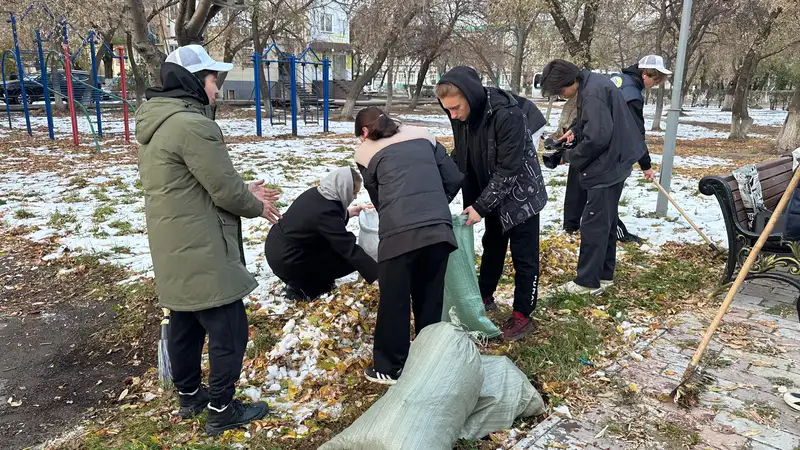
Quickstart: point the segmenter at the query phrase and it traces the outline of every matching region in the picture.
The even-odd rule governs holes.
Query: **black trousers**
[[[248,323],[243,301],[239,300],[226,305],[201,311],[189,312],[171,311],[168,335],[168,349],[171,365],[173,381],[178,391],[186,393],[195,391],[201,383],[201,357],[206,335],[209,336],[208,352],[210,365],[209,384],[209,393],[211,406],[222,409],[232,401],[235,391],[235,383],[239,379],[248,338]]]
[[[441,321],[444,290],[444,281],[448,258],[453,248],[449,243],[439,243],[418,249],[379,263],[379,281],[381,297],[379,302],[376,326],[374,336],[374,367],[379,372],[396,376],[404,365],[410,348],[410,316],[413,303],[415,330],[417,334],[426,326]]]
[[[578,285],[595,288],[600,287],[600,280],[613,280],[616,262],[617,222],[618,204],[625,183],[624,181],[610,187],[589,189],[587,193],[588,200],[583,215],[581,223],[581,242],[576,281]]]
[[[564,217],[563,228],[570,232],[575,232],[579,230],[581,225],[581,220],[587,201],[587,191],[579,185],[580,172],[570,164],[568,171],[567,181],[564,204]]]
[[[540,223],[539,214],[535,215],[525,222],[514,227],[507,233],[503,233],[498,213],[491,213],[485,219],[485,231],[482,239],[483,251],[479,279],[479,285],[482,298],[487,298],[493,296],[504,269],[506,255],[510,241],[512,261],[515,269],[515,285],[513,309],[527,317],[534,311],[538,296],[538,279],[540,274],[539,257],[539,243]]]
[[[563,227],[566,231],[575,232],[579,230],[581,226],[581,220],[587,201],[587,191],[580,186],[579,181],[579,171],[570,166],[568,174],[564,205],[564,216]],[[622,239],[629,234],[627,228],[619,217],[617,217],[617,238]]]
[[[315,254],[315,262],[301,267],[290,267],[272,268],[275,274],[296,292],[310,299],[314,299],[330,291],[336,280],[346,276],[356,271],[352,264],[339,254],[327,249]]]

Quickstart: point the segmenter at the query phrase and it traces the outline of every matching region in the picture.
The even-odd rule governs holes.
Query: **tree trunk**
[[[732,112],[731,132],[728,139],[741,140],[746,139],[753,122],[748,113],[749,92],[758,64],[762,58],[761,51],[770,35],[774,23],[783,10],[779,7],[769,13],[768,17],[759,30],[755,39],[746,54],[742,63],[734,79],[735,83],[734,98]]]
[[[519,94],[521,89],[521,83],[523,67],[523,62],[528,35],[531,27],[528,23],[518,25],[515,31],[516,45],[513,65],[511,79],[511,89],[514,94]]]
[[[260,8],[256,7],[253,10],[251,17],[251,31],[255,54],[262,55],[264,51],[264,46],[261,39],[260,28]],[[260,81],[262,102],[272,102],[268,94],[265,101],[265,93],[269,94],[271,90],[267,79],[264,66],[263,65],[258,70]],[[280,89],[283,93],[283,85]],[[280,68],[279,70],[279,80],[280,78]],[[268,107],[266,111],[271,111]]]
[[[144,99],[146,87],[146,81],[144,75],[142,74],[139,66],[135,59],[133,48],[133,40],[131,32],[126,32],[126,39],[128,59],[135,81],[136,101],[136,107],[141,105]]]
[[[731,81],[728,86],[725,92],[724,97],[724,101],[722,106],[721,111],[726,112],[730,112],[733,108],[735,89],[736,86],[734,81]]]
[[[796,88],[792,97],[792,100],[789,106],[789,111],[786,119],[781,131],[778,136],[777,143],[778,150],[789,153],[800,146],[800,88]]]
[[[422,89],[428,72],[433,61],[433,59],[428,54],[422,62],[419,72],[418,71],[415,87],[410,103],[410,110],[414,111],[417,107],[420,98]]]
[[[394,28],[390,30],[382,47],[367,70],[354,82],[352,90],[348,95],[340,115],[342,119],[348,120],[352,118],[356,100],[364,87],[378,72],[387,58],[389,52],[396,43],[402,30],[406,29],[418,11],[417,7],[407,10],[404,16]]]
[[[61,93],[61,85],[62,75],[59,71],[58,58],[51,58],[50,71],[51,72],[49,82],[53,86],[54,98],[54,106],[56,110],[63,111],[66,109],[66,105],[64,97]]]
[[[387,74],[387,96],[385,106],[385,113],[389,114],[392,108],[393,97],[394,93],[394,78],[395,66],[394,68],[395,58],[393,57],[389,58]]]
[[[160,86],[160,68],[166,56],[149,40],[148,31],[148,23],[145,11],[143,0],[127,0],[131,14],[131,25],[133,36],[133,42],[136,52],[143,57],[147,72],[150,86]]]
[[[663,131],[661,127],[661,123],[662,119],[664,106],[665,89],[663,84],[658,87],[657,91],[656,100],[656,107],[653,122],[651,127],[651,131]]]
[[[566,45],[570,56],[575,59],[575,63],[581,66],[588,68],[592,68],[591,47],[594,35],[594,31],[600,3],[600,0],[587,0],[584,5],[582,22],[580,32],[577,38],[573,32],[571,22],[564,13],[561,0],[547,0],[550,7],[550,14]]]

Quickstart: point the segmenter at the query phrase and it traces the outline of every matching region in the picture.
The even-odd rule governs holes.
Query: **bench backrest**
[[[792,156],[781,157],[781,158],[764,162],[756,165],[757,170],[765,204],[768,209],[774,210],[783,194],[787,188],[793,174],[792,167]],[[748,221],[747,212],[742,201],[738,184],[732,174],[721,179],[728,184],[732,192],[734,201],[735,219],[743,229],[748,229]]]

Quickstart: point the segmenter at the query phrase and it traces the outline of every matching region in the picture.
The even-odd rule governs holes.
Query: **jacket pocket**
[[[228,213],[218,211],[217,216],[221,229],[225,246],[226,261],[231,262],[239,261],[241,257],[239,245],[238,220]]]

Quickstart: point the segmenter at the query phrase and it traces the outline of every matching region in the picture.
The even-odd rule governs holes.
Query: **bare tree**
[[[778,149],[784,152],[790,152],[797,148],[800,148],[800,86],[796,86],[794,92],[790,105],[788,114],[777,140],[777,145]]]
[[[132,43],[135,50],[143,59],[145,63],[147,71],[147,77],[151,86],[160,86],[160,67],[166,56],[149,38],[148,23],[153,18],[145,13],[145,6],[142,0],[127,0],[127,4],[130,10]]]
[[[473,4],[473,0],[442,0],[428,8],[421,16],[417,27],[418,33],[411,34],[418,40],[417,47],[418,53],[422,54],[420,65],[410,103],[410,109],[413,110],[417,107],[425,80],[432,63],[446,50],[452,36],[455,25],[463,15],[469,13]],[[438,24],[444,23],[443,27]]]
[[[357,98],[366,84],[376,75],[383,65],[389,53],[397,43],[401,34],[409,25],[422,8],[420,4],[414,3],[410,5],[395,3],[390,7],[376,2],[363,6],[356,14],[355,20],[362,24],[356,33],[362,33],[361,38],[376,44],[377,49],[371,64],[355,81],[342,109],[341,115],[342,119],[351,119]]]

